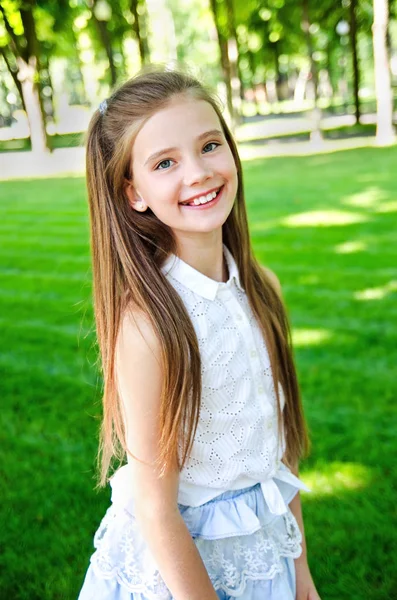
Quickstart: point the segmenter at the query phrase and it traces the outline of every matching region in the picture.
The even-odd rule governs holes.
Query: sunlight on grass
[[[397,212],[397,201],[386,201],[389,199],[389,195],[386,191],[374,186],[357,194],[354,194],[341,200],[342,203],[350,206],[368,209],[376,213],[386,213]]]
[[[375,300],[382,299],[391,293],[397,290],[397,281],[392,280],[382,287],[370,288],[364,290],[358,291],[354,293],[354,298],[357,300]]]
[[[391,202],[386,202],[384,203],[380,206],[376,208],[375,212],[378,213],[386,213],[397,212],[397,201],[389,201]]]
[[[325,341],[330,340],[334,333],[326,329],[313,329],[293,328],[291,332],[292,338],[292,342],[295,347],[299,347],[312,346],[318,345]]]
[[[383,190],[379,188],[374,186],[360,192],[356,194],[351,195],[345,198],[342,198],[341,202],[346,205],[363,208],[372,208],[383,202],[384,200],[388,198],[388,194]]]
[[[351,242],[346,242],[335,246],[335,252],[341,254],[348,254],[363,251],[367,249],[368,245],[368,244],[363,242],[357,241],[349,241]]]
[[[279,222],[275,219],[270,219],[266,221],[252,222],[250,226],[250,230],[255,232],[260,231],[264,231],[269,230],[276,226]]]
[[[311,494],[307,494],[307,497],[319,497],[331,495],[341,492],[352,491],[366,487],[370,484],[372,477],[371,469],[363,465],[356,463],[352,463],[333,462],[323,466],[320,470],[315,470],[306,472],[300,477],[311,490]]]
[[[280,221],[284,225],[290,227],[302,227],[309,226],[318,227],[339,226],[348,225],[356,223],[365,222],[369,220],[366,216],[357,213],[335,210],[331,210],[329,211],[312,211],[288,216]]]
[[[307,285],[307,284],[311,285],[315,285],[319,283],[319,277],[320,276],[311,274],[309,275],[305,275],[299,278],[298,283],[302,285]]]

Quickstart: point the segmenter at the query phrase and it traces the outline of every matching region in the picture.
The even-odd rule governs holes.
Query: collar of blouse
[[[223,243],[223,250],[228,269],[229,277],[228,282],[218,282],[208,277],[192,267],[174,254],[171,254],[166,260],[162,266],[162,270],[165,275],[170,275],[174,278],[197,294],[210,300],[214,300],[219,289],[230,287],[234,281],[243,293],[244,290],[241,284],[236,263],[229,249]]]

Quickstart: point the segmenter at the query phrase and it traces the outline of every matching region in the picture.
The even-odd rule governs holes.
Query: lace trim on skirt
[[[221,589],[231,596],[238,596],[244,591],[247,580],[272,579],[283,570],[282,557],[298,558],[301,553],[302,536],[295,518],[289,508],[283,515],[270,515],[259,483],[249,488],[226,493],[198,507],[178,506],[199,551],[215,590]],[[162,578],[152,555],[141,533],[137,522],[131,511],[113,503],[107,511],[94,537],[95,552],[90,559],[96,576],[108,579],[114,578],[130,592],[141,593],[153,600],[173,600],[171,595]],[[298,490],[291,485],[276,481],[287,505]]]

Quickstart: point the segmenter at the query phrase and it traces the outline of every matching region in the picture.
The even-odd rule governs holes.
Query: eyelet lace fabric
[[[267,527],[262,528],[249,537],[243,536],[236,536],[232,541],[225,539],[216,540],[210,545],[202,540],[197,540],[196,544],[203,559],[215,590],[221,589],[231,596],[239,597],[244,591],[248,580],[272,579],[284,569],[281,558],[285,557],[298,558],[301,553],[301,535],[295,519],[292,514],[288,513],[279,518],[279,522]],[[244,568],[237,567],[243,560]]]
[[[179,506],[180,511],[202,558],[215,590],[221,589],[230,596],[237,597],[242,594],[249,580],[272,579],[284,569],[282,557],[297,558],[301,553],[302,536],[295,518],[289,508],[284,515],[275,516],[270,513],[258,484],[248,489],[224,494],[200,507]],[[172,600],[169,590],[165,584],[133,514],[131,503],[127,507],[111,504],[94,537],[95,552],[91,558],[91,563],[97,577],[115,580],[131,593],[140,593],[149,599]],[[289,484],[281,483],[280,488],[287,503],[297,490]]]
[[[200,416],[191,452],[180,474],[179,502],[195,506],[200,505],[224,490],[246,486],[272,476],[286,446],[284,434],[278,445],[277,399],[274,388],[268,351],[259,326],[250,307],[247,297],[239,282],[237,267],[231,253],[223,246],[230,276],[228,283],[213,281],[197,271],[176,256],[168,260],[163,269],[169,281],[182,299],[197,334],[202,364],[202,390]],[[282,410],[285,403],[283,391],[280,384],[279,389]]]

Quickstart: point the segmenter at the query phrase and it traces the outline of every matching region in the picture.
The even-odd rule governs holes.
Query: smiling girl
[[[112,502],[94,537],[95,549],[78,600],[230,600],[319,600],[308,566],[299,491],[307,488],[298,477],[298,460],[308,452],[308,440],[290,344],[288,324],[276,276],[256,262],[249,238],[241,165],[235,143],[214,97],[194,78],[182,72],[150,67],[123,85],[95,112],[89,127],[87,146],[87,178],[90,209],[95,311],[104,382],[100,484],[106,485],[112,459],[128,460],[111,476]]]

